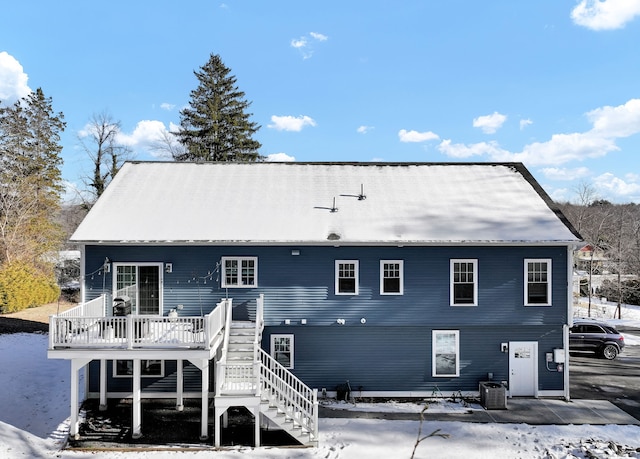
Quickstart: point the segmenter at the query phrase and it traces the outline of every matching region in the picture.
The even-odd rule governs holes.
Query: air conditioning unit
[[[493,409],[507,409],[506,387],[501,384],[493,382],[480,382],[479,384],[480,402],[483,407],[488,410]]]

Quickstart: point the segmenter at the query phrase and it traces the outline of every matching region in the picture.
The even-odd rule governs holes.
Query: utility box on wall
[[[500,383],[490,382],[479,382],[480,402],[485,409],[507,409],[506,387]]]

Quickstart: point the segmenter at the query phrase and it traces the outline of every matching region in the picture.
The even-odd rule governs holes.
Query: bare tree
[[[99,198],[125,161],[130,158],[132,152],[129,147],[121,143],[118,138],[121,131],[120,121],[115,121],[107,111],[92,115],[87,127],[78,137],[83,148],[92,161],[93,170],[90,176],[86,178],[86,183],[95,199]]]
[[[168,159],[172,159],[182,157],[187,154],[187,147],[178,141],[177,137],[174,132],[163,130],[159,133],[159,139],[151,145],[151,150],[157,154],[160,157]]]

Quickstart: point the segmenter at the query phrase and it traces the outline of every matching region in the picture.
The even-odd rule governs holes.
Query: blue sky
[[[640,38],[640,0],[594,0],[300,1],[113,1],[108,2],[24,0],[1,6],[3,19],[0,29],[0,102],[9,103],[39,87],[53,99],[54,110],[63,112],[68,125],[63,137],[63,175],[70,187],[82,188],[82,177],[89,175],[92,166],[78,139],[93,114],[105,112],[121,122],[123,138],[138,160],[158,159],[150,149],[162,131],[169,131],[179,124],[179,113],[198,84],[193,72],[206,63],[211,53],[219,54],[251,104],[252,120],[263,126],[254,137],[264,145],[260,153],[274,160],[317,161],[422,161],[433,162],[482,161],[522,161],[552,197],[558,200],[576,200],[576,190],[586,183],[594,187],[599,197],[620,203],[640,201],[640,60],[636,51]]]

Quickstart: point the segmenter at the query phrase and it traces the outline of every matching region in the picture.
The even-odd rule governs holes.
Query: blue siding
[[[508,380],[508,354],[500,352],[500,343],[508,341],[539,341],[539,390],[563,390],[563,373],[547,371],[543,354],[562,347],[562,325],[567,322],[567,246],[538,247],[504,246],[337,247],[217,246],[86,246],[86,273],[97,271],[107,257],[113,262],[172,262],[174,272],[163,275],[164,314],[179,304],[185,305],[179,315],[198,315],[209,312],[223,297],[233,298],[235,319],[254,318],[255,300],[261,292],[265,295],[265,333],[263,344],[268,350],[270,333],[293,333],[295,337],[295,373],[312,387],[332,389],[349,379],[354,389],[361,387],[367,391],[432,391],[436,386],[442,391],[477,390],[477,383],[492,372],[496,380]],[[460,329],[461,363],[460,378],[431,378],[431,333],[433,329]],[[478,306],[449,306],[450,262],[451,258],[478,259]],[[552,258],[552,306],[524,306],[524,262],[526,258]],[[258,256],[258,288],[223,290],[216,264],[224,256]],[[334,265],[337,259],[359,260],[359,296],[334,295]],[[404,260],[404,296],[379,295],[379,264],[387,260]],[[87,300],[111,291],[112,274],[98,271],[85,279]],[[170,391],[171,377],[169,372],[165,382],[149,382]],[[112,379],[114,387],[128,383]],[[291,249],[299,249],[300,255],[292,256]],[[338,318],[345,320],[346,326],[335,323]]]
[[[265,323],[270,326],[281,325],[288,318],[294,324],[305,318],[308,325],[331,325],[339,318],[344,318],[348,324],[358,323],[364,317],[369,325],[439,325],[443,324],[474,325],[523,324],[532,325],[565,323],[567,318],[567,247],[301,247],[299,256],[291,256],[291,247],[168,247],[158,246],[142,247],[88,246],[86,250],[86,271],[91,272],[100,267],[105,257],[118,262],[172,262],[174,272],[164,275],[164,314],[179,304],[185,305],[180,315],[198,315],[209,312],[221,298],[233,297],[236,313],[252,315],[256,296],[265,293]],[[449,306],[449,262],[451,258],[478,258],[478,306]],[[553,259],[552,306],[524,307],[524,258],[549,258]],[[221,289],[216,264],[221,256],[258,256],[258,289]],[[334,294],[334,268],[336,259],[356,259],[360,261],[359,296],[338,296]],[[379,292],[379,263],[381,259],[404,259],[404,296],[382,296]],[[86,278],[88,299],[111,291],[112,273],[98,273]]]
[[[442,391],[477,391],[479,381],[487,381],[487,373],[492,372],[496,381],[508,381],[509,354],[501,352],[500,343],[512,341],[538,341],[539,350],[539,390],[563,390],[563,373],[547,370],[544,361],[544,354],[562,346],[562,326],[551,330],[546,327],[536,326],[524,326],[516,329],[493,326],[489,327],[468,326],[464,327],[451,326],[445,328],[460,330],[460,376],[448,378],[432,377],[432,327],[354,327],[334,326],[330,327],[309,327],[302,330],[298,327],[270,327],[264,332],[263,347],[269,352],[271,334],[294,334],[294,373],[311,387],[333,389],[349,380],[353,390],[374,391],[433,391],[436,387]]]
[[[141,390],[144,392],[170,392],[175,393],[177,389],[177,362],[174,360],[165,360],[164,378],[155,378],[145,377],[141,378]],[[133,381],[131,377],[113,377],[113,361],[107,361],[107,392],[131,392],[133,388]],[[200,392],[201,384],[201,371],[189,362],[185,361],[183,370],[184,380],[184,392]],[[99,374],[100,368],[99,361],[92,361],[89,365],[89,392],[99,392]],[[213,378],[210,378],[211,388],[213,388]]]

